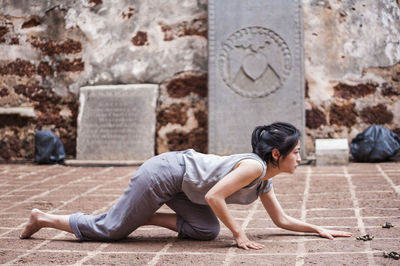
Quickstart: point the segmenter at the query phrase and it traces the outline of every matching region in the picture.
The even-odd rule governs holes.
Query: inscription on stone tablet
[[[80,113],[78,119],[78,139],[77,158],[81,160],[144,160],[154,156],[155,114],[155,107],[157,96],[157,85],[121,85],[119,86],[110,86],[88,87],[81,88],[80,105]]]
[[[102,145],[104,149],[109,149],[120,148],[126,146],[133,146],[136,140],[131,137],[136,133],[135,129],[129,126],[135,123],[135,117],[128,111],[131,107],[128,100],[120,96],[113,96],[114,99],[100,98],[93,109],[94,117],[87,117],[86,122],[85,120],[87,130],[93,134],[87,141],[88,145],[98,146]]]

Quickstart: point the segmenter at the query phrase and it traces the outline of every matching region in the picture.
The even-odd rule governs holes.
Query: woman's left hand
[[[265,246],[264,245],[254,242],[248,239],[245,233],[241,230],[241,232],[240,232],[235,236],[234,237],[238,247],[247,250],[251,249],[255,249],[257,250],[261,249]]]
[[[333,240],[335,236],[336,237],[348,237],[352,236],[352,233],[344,231],[330,230],[331,229],[321,228],[318,231],[318,232],[321,237],[327,238]]]

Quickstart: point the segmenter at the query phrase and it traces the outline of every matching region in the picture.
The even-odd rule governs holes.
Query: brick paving
[[[141,227],[124,240],[115,242],[78,242],[72,234],[50,229],[43,229],[27,240],[20,240],[18,236],[27,220],[31,209],[36,208],[55,214],[68,214],[78,211],[95,214],[104,212],[117,201],[137,167],[69,167],[57,165],[43,166],[28,164],[0,164],[0,264],[9,265],[102,265],[281,265],[399,265],[399,261],[383,257],[383,251],[393,251],[400,252],[400,162],[374,164],[351,164],[345,167],[328,167],[300,166],[295,175],[282,175],[274,178],[274,185],[277,196],[287,213],[299,219],[332,228],[354,232],[352,238],[338,238],[332,241],[311,234],[295,233],[275,227],[264,210],[260,201],[247,206],[230,205],[230,209],[247,233],[250,238],[264,244],[265,249],[246,251],[235,248],[230,232],[223,226],[217,240],[204,242],[200,241],[178,240],[175,233],[166,229],[151,226]],[[376,237],[371,241],[358,241],[355,237],[367,233],[372,234]],[[380,226],[387,221],[392,223],[396,226],[387,230]],[[170,211],[165,207],[161,208],[165,211]]]

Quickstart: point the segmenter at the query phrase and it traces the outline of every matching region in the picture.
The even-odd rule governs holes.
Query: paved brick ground
[[[131,167],[88,167],[40,166],[27,164],[15,165],[0,165],[0,263],[7,265],[39,264],[80,265],[241,265],[399,265],[399,261],[382,257],[383,251],[400,251],[400,163],[383,163],[379,164],[351,164],[346,167],[327,167],[301,166],[295,175],[285,175],[276,177],[274,181],[275,190],[282,205],[289,214],[306,221],[355,233],[354,237],[337,239],[333,241],[323,239],[311,234],[292,233],[275,227],[258,201],[250,206],[230,205],[233,214],[241,223],[249,237],[264,244],[265,249],[257,251],[247,251],[236,248],[233,244],[230,232],[223,226],[220,236],[214,241],[209,242],[177,240],[176,233],[165,229],[147,226],[141,228],[133,233],[125,240],[117,242],[77,242],[73,235],[50,229],[43,229],[28,240],[19,240],[18,236],[26,221],[32,208],[38,208],[52,213],[67,214],[78,211],[96,214],[106,211],[119,197],[137,168]],[[375,235],[374,240],[365,242],[356,240],[355,236],[367,233]],[[391,222],[397,226],[390,229],[380,228],[385,221]]]

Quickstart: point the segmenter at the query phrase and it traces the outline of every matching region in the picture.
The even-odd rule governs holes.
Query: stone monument
[[[158,85],[148,84],[142,84],[138,85],[118,85],[83,87],[80,90],[80,105],[78,119],[77,160],[82,161],[108,162],[127,161],[143,161],[153,156],[154,152],[156,116],[156,104],[158,93]]]
[[[209,152],[223,155],[251,151],[251,133],[255,126],[268,124],[277,121],[283,121],[292,123],[304,133],[305,117],[304,96],[303,35],[301,0],[254,0],[250,1],[234,0],[209,0],[209,28],[208,32],[209,52]],[[302,146],[303,152],[305,146],[302,140]]]

